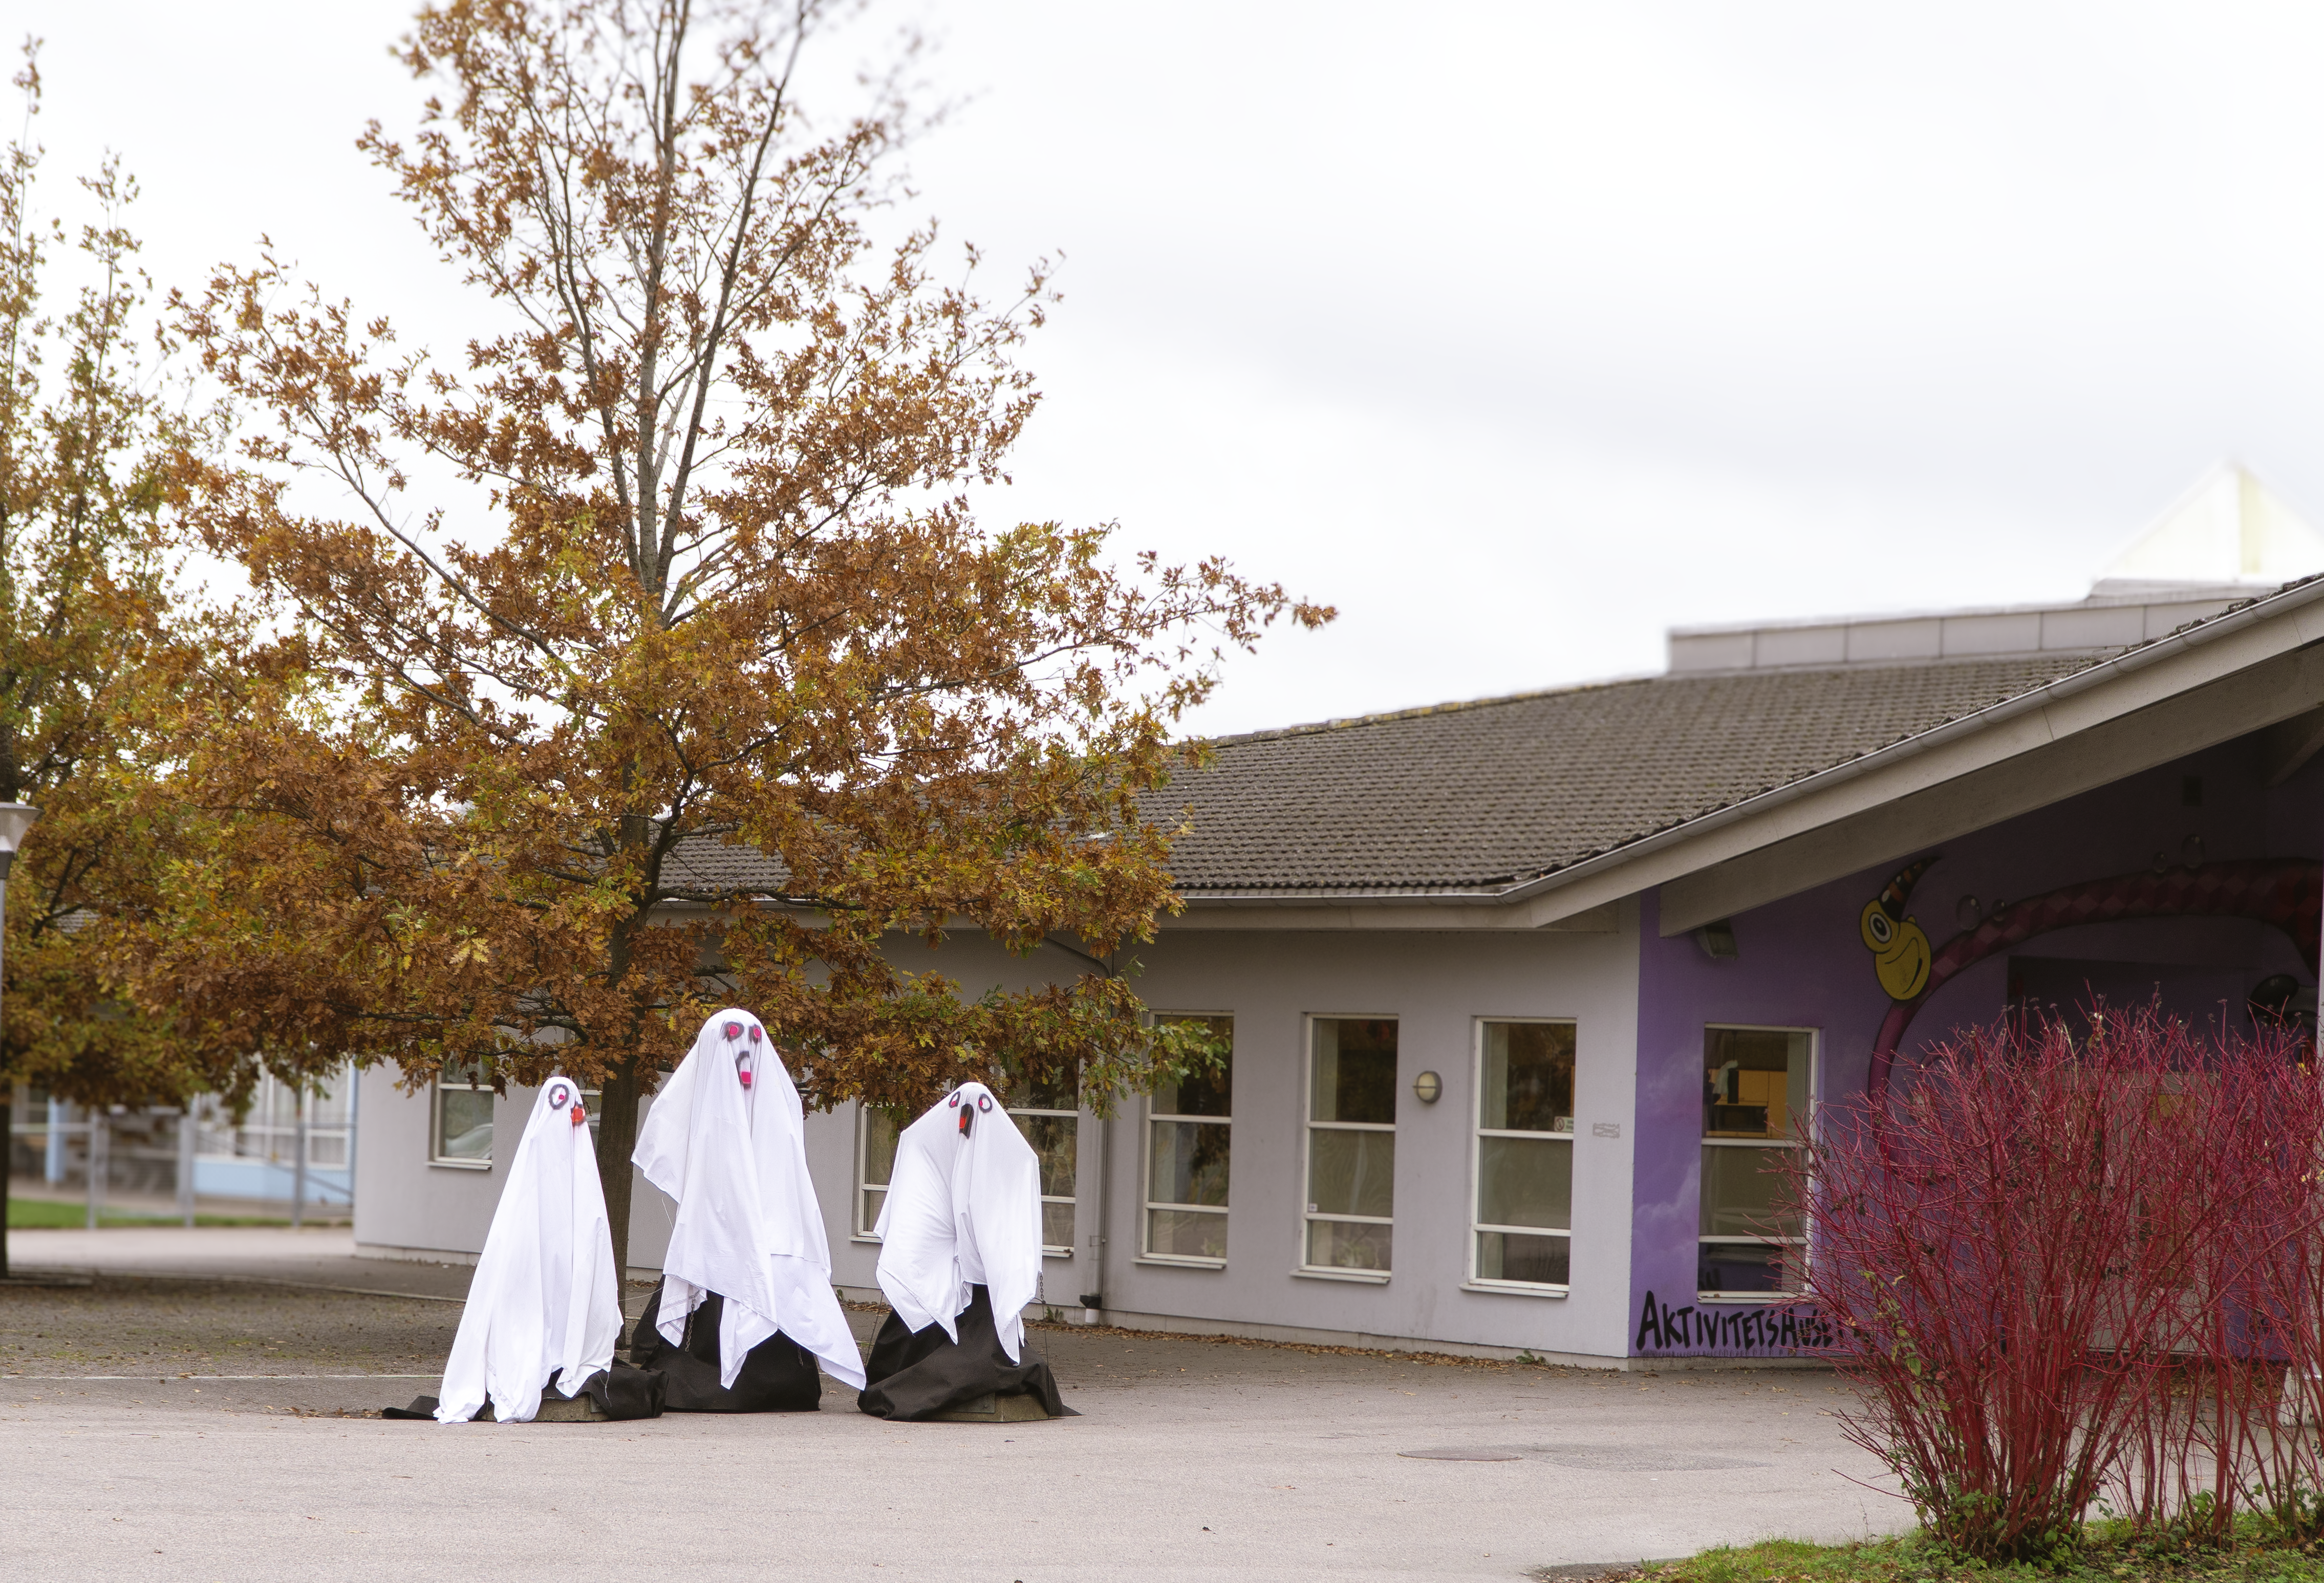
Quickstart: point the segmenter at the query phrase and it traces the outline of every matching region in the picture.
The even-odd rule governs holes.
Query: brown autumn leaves
[[[1051,298],[1043,272],[993,301],[926,227],[881,239],[900,193],[890,173],[909,113],[888,86],[849,120],[809,123],[795,98],[825,8],[589,0],[565,6],[458,0],[421,13],[403,57],[440,95],[408,142],[373,126],[361,143],[498,328],[453,356],[413,347],[267,255],[173,301],[168,331],[235,428],[150,417],[140,444],[151,505],[124,529],[155,581],[139,627],[92,607],[93,627],[148,633],[156,663],[116,703],[122,744],[89,799],[127,850],[121,875],[61,891],[88,922],[69,935],[134,1025],[212,1084],[256,1060],[292,1073],[358,1054],[421,1077],[451,1061],[533,1081],[554,1062],[604,1091],[602,1154],[625,1158],[638,1100],[711,1008],[747,1003],[779,1035],[810,1101],[918,1101],[961,1077],[1081,1072],[1095,1096],[1189,1054],[1142,1028],[1132,983],[1102,968],[1171,905],[1167,831],[1139,798],[1167,779],[1174,721],[1208,691],[1216,650],[1250,645],[1275,618],[1330,619],[1217,563],[1120,570],[1102,529],[977,522],[965,492],[997,479],[1037,395],[1016,355]],[[1045,966],[1022,993],[900,970],[896,943],[981,934]],[[240,565],[254,592],[229,612],[169,603],[169,559],[189,548]],[[27,909],[12,895],[7,1014],[11,1045],[37,1036],[19,975]],[[24,405],[6,415],[19,450],[37,449],[39,423]],[[26,800],[73,801],[35,778]]]

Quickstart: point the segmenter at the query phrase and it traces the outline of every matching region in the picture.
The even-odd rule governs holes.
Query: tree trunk
[[[595,1152],[612,1236],[617,1284],[626,1280],[629,1234],[634,1176],[631,1157],[635,1144],[639,1107],[638,1063],[635,1055],[619,1064],[604,1080],[598,1097],[598,1126]]]
[[[14,1139],[13,1127],[13,1092],[0,1089],[0,1281],[5,1281],[9,1275],[8,1256],[9,1180],[13,1164]]]

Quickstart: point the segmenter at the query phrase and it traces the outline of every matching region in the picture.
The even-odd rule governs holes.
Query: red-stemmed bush
[[[2201,1037],[2151,1009],[2127,1014],[2100,1008],[2072,1018],[2014,1017],[1993,1028],[1966,1031],[1923,1060],[1900,1064],[1886,1091],[1824,1107],[1813,1138],[1789,1169],[1788,1198],[1810,1218],[1813,1293],[1833,1324],[1828,1355],[1858,1389],[1845,1432],[1893,1468],[1931,1532],[1963,1551],[1989,1560],[2035,1559],[2072,1546],[2094,1509],[2192,1541],[2223,1536],[2239,1511],[2257,1508],[2306,1534],[2324,1518],[2315,1422],[2323,1409],[2324,1106],[2305,1044],[2282,1034]]]

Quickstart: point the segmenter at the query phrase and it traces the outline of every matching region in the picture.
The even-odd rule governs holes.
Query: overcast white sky
[[[2312,521],[2324,508],[2324,9],[2291,5],[1412,5],[913,0],[874,14],[927,18],[944,39],[931,76],[968,104],[913,159],[927,207],[1000,266],[1062,250],[1066,303],[1030,351],[1047,397],[995,516],[1120,521],[1125,547],[1217,554],[1344,612],[1324,635],[1283,635],[1235,666],[1200,728],[1233,731],[1658,669],[1668,624],[2079,596],[2109,556],[2218,459],[2239,456]],[[115,147],[143,179],[150,264],[166,284],[252,252],[262,230],[334,291],[418,325],[447,311],[431,258],[351,143],[368,115],[408,126],[418,92],[384,55],[411,7],[382,0],[0,4],[10,31],[46,36],[48,202],[71,212],[64,177]]]

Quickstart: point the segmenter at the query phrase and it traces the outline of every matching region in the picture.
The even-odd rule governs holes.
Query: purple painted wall
[[[1632,1253],[1631,1355],[1765,1356],[1790,1351],[1802,1315],[1746,1300],[1701,1302],[1696,1295],[1703,1032],[1709,1023],[1809,1028],[1818,1033],[1815,1091],[1819,1103],[1863,1091],[1871,1049],[1890,1004],[1859,932],[1861,912],[1896,870],[1924,850],[1733,918],[1738,956],[1715,962],[1691,934],[1662,938],[1655,895],[1642,897]],[[2319,857],[2324,762],[2312,763],[2281,787],[2262,787],[2256,743],[2246,738],[1933,848],[1942,854],[1916,884],[1906,908],[1938,950],[1973,918],[1963,898],[1987,911],[1993,903],[2197,856],[2202,861]],[[2280,931],[2247,920],[2181,918],[2124,922],[2058,930],[1969,969],[1931,997],[1905,1035],[1903,1054],[1923,1049],[1962,1026],[1993,1020],[2005,1008],[2014,962],[2024,994],[2079,1000],[2086,980],[2111,998],[2144,998],[2159,987],[2165,1009],[2195,1024],[2244,1023],[2242,997],[2261,977],[2292,971],[2312,986],[2317,973]],[[2200,806],[2188,805],[2189,778],[2200,779]]]

